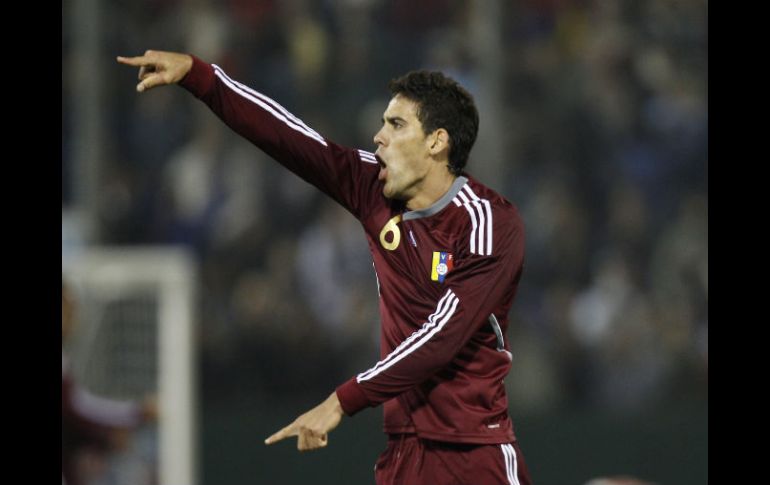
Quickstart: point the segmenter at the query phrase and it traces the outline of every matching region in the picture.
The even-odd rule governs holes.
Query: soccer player
[[[439,72],[413,71],[389,83],[392,97],[384,113],[381,128],[375,135],[376,152],[343,147],[323,137],[272,99],[230,78],[219,66],[207,64],[193,55],[147,50],[143,56],[116,59],[121,63],[139,68],[137,92],[176,82],[202,101],[229,126],[293,172],[326,193],[356,217],[363,226],[371,251],[379,289],[381,324],[381,361],[340,385],[328,398],[265,440],[268,445],[296,435],[298,450],[311,450],[328,445],[328,435],[345,415],[350,416],[369,406],[383,405],[388,446],[374,465],[377,484],[530,484],[530,478],[507,411],[508,405],[503,380],[512,365],[505,336],[509,312],[522,272],[524,252],[524,228],[516,207],[463,170],[478,132],[478,113],[470,93]]]
[[[109,454],[126,448],[130,437],[130,433],[144,423],[156,421],[158,417],[156,398],[148,395],[142,402],[112,400],[92,394],[78,384],[74,378],[69,361],[63,347],[62,352],[62,483],[69,485],[83,485],[100,478],[105,470],[106,460]],[[70,287],[62,280],[62,344],[72,333],[75,325],[76,301]]]

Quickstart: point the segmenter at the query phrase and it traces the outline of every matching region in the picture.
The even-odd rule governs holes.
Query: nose
[[[383,129],[381,129],[374,135],[373,139],[374,143],[379,146],[383,146],[385,143],[384,137],[382,133]]]

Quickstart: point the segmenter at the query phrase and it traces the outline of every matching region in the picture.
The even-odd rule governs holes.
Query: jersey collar
[[[464,185],[469,181],[465,176],[458,176],[450,188],[442,197],[429,207],[419,210],[405,212],[402,217],[402,220],[412,220],[431,216],[437,213],[447,206],[458,193]]]

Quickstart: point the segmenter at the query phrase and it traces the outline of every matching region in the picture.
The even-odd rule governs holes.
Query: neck
[[[431,206],[443,196],[451,187],[457,177],[446,169],[446,167],[442,167],[443,172],[434,173],[430,176],[426,177],[419,191],[411,198],[406,202],[406,207],[412,211],[424,209]]]

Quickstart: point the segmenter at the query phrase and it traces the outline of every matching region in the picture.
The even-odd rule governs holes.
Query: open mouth
[[[375,154],[375,157],[380,167],[380,170],[378,176],[378,180],[383,182],[386,180],[387,176],[387,166],[383,159],[377,154]]]

